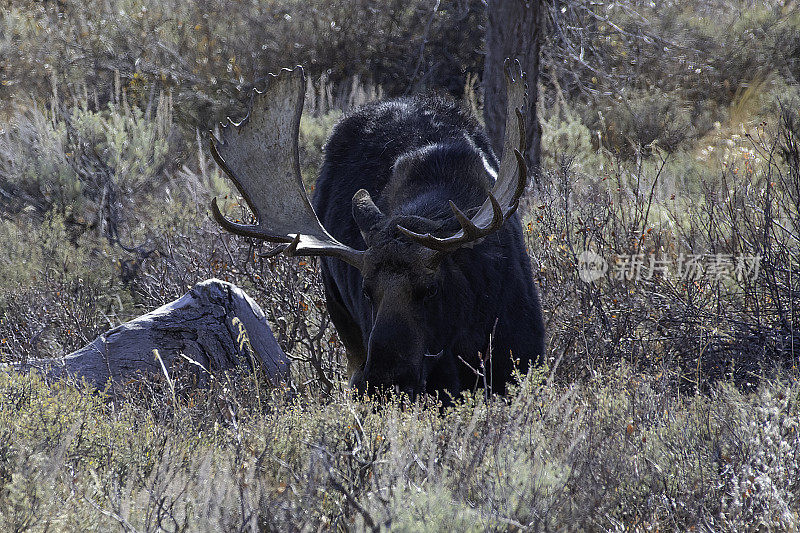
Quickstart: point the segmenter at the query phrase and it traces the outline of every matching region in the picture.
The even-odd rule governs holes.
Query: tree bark
[[[527,109],[523,111],[526,128],[526,143],[527,149],[524,155],[530,172],[538,183],[540,172],[541,132],[537,111],[541,32],[545,8],[542,0],[488,0],[486,9],[487,19],[485,39],[485,58],[483,78],[484,98],[484,116],[486,129],[495,152],[500,156],[502,149],[506,116],[506,94],[503,67],[505,58],[518,59],[527,76],[528,94]]]
[[[288,379],[288,358],[278,345],[260,307],[237,286],[215,279],[211,279],[197,284],[181,298],[104,333],[88,345],[60,359],[35,360],[11,365],[15,369],[25,371],[36,369],[51,377],[72,376],[85,379],[98,388],[103,388],[109,380],[118,385],[142,374],[168,374],[180,364],[196,375],[200,386],[208,385],[209,373],[241,366],[259,365],[270,379],[275,383]]]

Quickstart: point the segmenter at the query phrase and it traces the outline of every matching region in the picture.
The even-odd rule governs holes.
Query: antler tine
[[[523,156],[526,140],[524,117],[522,111],[526,104],[526,77],[519,62],[506,59],[504,66],[507,91],[507,108],[504,143],[497,180],[487,199],[474,216],[470,220],[451,200],[450,207],[461,227],[459,231],[448,237],[438,238],[429,233],[420,234],[398,225],[398,230],[413,240],[426,247],[443,252],[452,251],[484,237],[498,230],[502,225],[516,210],[527,183],[527,168]],[[512,124],[515,117],[517,122],[516,127]]]
[[[309,202],[299,171],[298,143],[299,123],[302,112],[306,81],[300,66],[292,70],[284,69],[277,75],[272,75],[266,90],[262,93],[254,90],[248,116],[238,124],[230,121],[220,128],[220,140],[211,135],[211,153],[216,161],[233,182],[256,217],[257,223],[251,225],[234,223],[224,217],[219,208],[216,198],[212,200],[211,209],[215,220],[226,230],[233,233],[279,243],[287,243],[280,250],[289,255],[317,255],[337,257],[361,269],[363,253],[338,242],[323,227]]]
[[[491,221],[487,227],[485,231],[488,232],[496,231],[502,224],[505,220],[505,215],[502,208],[493,193],[489,193],[488,198],[491,204],[492,208],[492,217]]]
[[[397,228],[402,234],[430,249],[437,250],[437,244],[442,240],[429,233],[421,234],[408,229],[398,224]]]
[[[480,237],[480,230],[457,206],[452,200],[449,202],[451,208],[463,231],[466,236],[472,239],[476,239]]]

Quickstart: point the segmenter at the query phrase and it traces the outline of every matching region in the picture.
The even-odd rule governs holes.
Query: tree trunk
[[[181,298],[104,333],[88,345],[62,358],[29,361],[11,365],[15,369],[24,371],[36,369],[51,377],[73,376],[84,379],[102,389],[109,380],[118,384],[142,374],[169,374],[180,365],[196,375],[201,387],[208,383],[208,373],[237,367],[259,365],[270,379],[276,383],[288,378],[288,358],[278,345],[260,307],[239,288],[229,283],[211,279],[197,284]]]
[[[493,147],[499,158],[502,150],[505,124],[506,96],[503,68],[505,58],[518,59],[527,77],[528,93],[527,108],[524,112],[527,150],[524,155],[530,172],[538,183],[540,173],[541,127],[538,120],[537,110],[541,31],[545,10],[542,0],[487,0],[487,20],[485,40],[486,44],[483,80],[484,96],[484,116],[486,129]]]

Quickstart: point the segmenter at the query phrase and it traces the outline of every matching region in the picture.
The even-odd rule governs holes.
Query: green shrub
[[[591,131],[580,119],[570,114],[566,119],[562,119],[558,114],[554,114],[550,117],[542,121],[542,166],[549,169],[558,168],[562,157],[570,158],[576,170],[582,172],[593,170],[601,166],[603,158],[597,154],[597,150],[593,144]]]
[[[546,186],[530,193],[520,209],[535,275],[541,286],[548,334],[548,364],[520,381],[503,399],[471,391],[446,410],[428,398],[414,405],[402,399],[354,399],[346,389],[342,348],[326,313],[317,261],[264,255],[269,245],[225,234],[208,216],[208,201],[217,195],[230,215],[245,220],[249,212],[210,159],[201,130],[224,114],[241,117],[246,90],[266,72],[299,61],[306,64],[316,92],[325,73],[325,101],[301,121],[301,168],[309,192],[329,130],[351,99],[347,75],[396,93],[478,71],[479,13],[474,2],[441,2],[416,76],[421,29],[432,13],[426,3],[245,3],[220,0],[199,8],[185,3],[114,0],[81,4],[28,2],[9,6],[0,22],[0,94],[4,123],[0,139],[0,362],[64,355],[109,328],[180,296],[197,281],[216,276],[239,284],[261,304],[282,347],[294,358],[292,392],[270,389],[254,375],[216,375],[208,391],[181,384],[175,401],[161,378],[131,381],[126,389],[94,393],[70,383],[0,372],[0,530],[342,530],[375,528],[405,530],[796,530],[800,519],[797,352],[799,159],[796,93],[795,14],[744,2],[636,4],[562,3],[564,20],[579,11],[583,21],[561,30],[578,32],[586,49],[557,64],[546,58],[547,73],[564,64],[560,107],[543,110]],[[589,283],[579,278],[578,255],[590,248],[610,262],[632,253],[669,259],[692,253],[762,254],[758,278],[684,280],[668,274],[638,281],[606,277]],[[611,77],[576,66],[575,59],[609,68]],[[641,29],[653,42],[632,39]]]
[[[712,390],[710,397],[686,397],[664,388],[668,383],[620,368],[584,383],[562,387],[541,379],[525,379],[505,400],[470,397],[443,412],[431,405],[355,401],[339,388],[325,401],[303,395],[290,399],[277,392],[262,398],[250,375],[218,376],[210,391],[187,391],[174,406],[165,384],[143,383],[131,394],[113,399],[66,384],[46,385],[38,376],[0,375],[0,500],[0,523],[4,530],[74,529],[88,524],[103,529],[155,530],[168,527],[191,531],[258,527],[270,530],[298,530],[306,527],[410,530],[476,530],[517,528],[525,530],[660,527],[748,530],[755,525],[781,531],[797,527],[800,498],[797,381],[782,379],[760,385],[758,392],[747,396],[726,385]],[[271,407],[259,411],[258,402],[267,402]]]
[[[306,189],[311,195],[322,160],[323,147],[333,127],[341,117],[341,113],[335,111],[318,117],[310,116],[304,114],[301,118],[299,142],[299,150],[301,165],[301,172]]]
[[[677,94],[666,94],[658,89],[653,91],[632,91],[626,94],[622,94],[614,106],[606,108],[603,113],[590,118],[589,127],[600,132],[599,138],[602,142],[603,147],[627,159],[649,155],[655,145],[669,153],[677,150],[686,140],[697,136],[690,110]]]
[[[19,108],[10,119],[8,128],[0,139],[0,189],[5,210],[17,213],[26,208],[32,208],[41,215],[52,211],[61,215],[75,230],[92,228],[112,241],[119,238],[126,213],[130,211],[134,195],[146,202],[156,190],[160,190],[168,179],[166,175],[170,165],[172,121],[171,99],[163,94],[154,109],[143,110],[129,106],[125,98],[101,111],[90,111],[87,100],[67,108],[56,100],[51,101],[48,111],[31,102],[27,108]]]
[[[111,97],[116,78],[131,94],[131,99],[148,101],[151,91],[172,90],[181,124],[208,129],[215,121],[243,112],[248,90],[261,84],[268,73],[301,63],[315,82],[336,84],[330,98],[341,108],[349,100],[353,79],[384,87],[389,94],[402,94],[411,88],[446,87],[457,94],[463,89],[465,71],[479,72],[482,58],[475,50],[483,32],[478,24],[484,8],[478,0],[460,1],[444,0],[434,12],[428,2],[390,0],[337,3],[284,0],[273,2],[240,2],[233,0],[212,0],[201,5],[179,1],[123,0],[52,3],[27,0],[10,5],[1,22],[0,50],[2,81],[0,99],[5,102],[10,95],[32,93],[43,99],[54,83],[63,94],[80,96],[87,85],[103,106]],[[451,61],[441,61],[437,54],[448,52]],[[423,33],[430,18],[430,33]]]
[[[637,2],[598,3],[579,1],[549,4],[550,10],[543,56],[543,96],[545,102],[559,102],[566,98],[576,109],[585,106],[584,121],[595,134],[599,130],[607,136],[602,142],[608,147],[627,153],[658,139],[664,149],[689,148],[694,140],[710,131],[715,122],[725,124],[745,93],[758,99],[772,82],[795,84],[800,77],[800,17],[793,3],[773,2],[763,3],[746,0],[708,0],[701,2],[679,0],[674,2],[656,2],[648,5]],[[736,122],[765,120],[769,114],[759,116],[756,107],[734,117]]]

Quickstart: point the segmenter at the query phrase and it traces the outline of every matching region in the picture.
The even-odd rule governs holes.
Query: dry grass
[[[220,375],[206,392],[177,381],[173,388],[158,379],[132,384],[125,393],[105,397],[66,383],[45,384],[36,376],[0,375],[0,528],[11,531],[99,529],[151,531],[354,529],[575,530],[607,529],[794,530],[800,519],[797,353],[791,341],[797,303],[798,221],[797,121],[789,111],[773,134],[741,139],[760,157],[744,164],[739,150],[717,181],[706,176],[700,198],[693,203],[672,195],[680,166],[622,163],[600,155],[609,170],[598,178],[577,174],[565,165],[545,190],[535,191],[524,208],[530,251],[544,292],[549,334],[549,365],[527,377],[505,398],[466,395],[454,408],[442,409],[429,400],[409,406],[396,398],[374,401],[352,398],[344,385],[341,347],[325,316],[317,267],[313,261],[263,258],[263,245],[223,235],[195,204],[176,201],[149,220],[148,257],[122,251],[97,231],[86,231],[71,245],[58,216],[40,230],[19,231],[24,218],[3,223],[9,242],[1,327],[3,359],[62,353],[113,323],[174,298],[199,279],[215,276],[238,282],[264,305],[282,346],[296,358],[291,390],[266,390],[257,375]],[[607,276],[589,284],[578,276],[577,255],[590,248],[609,260],[628,253],[663,254],[672,261],[680,252],[762,253],[761,273],[752,283],[706,278],[689,282],[667,275],[636,281]],[[174,178],[204,204],[218,179],[200,155]]]
[[[321,402],[317,396],[302,395],[291,399],[276,390],[260,412],[252,376],[221,376],[213,390],[184,395],[173,409],[167,386],[149,385],[115,401],[64,384],[48,386],[36,377],[0,375],[0,443],[0,522],[5,531],[77,530],[95,526],[105,530],[160,531],[354,529],[431,530],[550,530],[695,529],[711,531],[792,530],[798,526],[800,463],[798,383],[780,379],[747,396],[728,385],[714,387],[708,396],[683,396],[664,382],[622,369],[581,384],[560,386],[530,375],[506,398],[467,397],[447,411],[419,404],[402,408],[394,398],[378,404],[354,400],[341,390]]]
[[[397,398],[355,399],[345,387],[342,348],[325,312],[316,261],[264,257],[265,245],[225,234],[208,218],[207,201],[216,194],[241,218],[248,215],[208,157],[196,125],[224,110],[241,109],[234,88],[294,45],[278,38],[295,27],[301,55],[341,49],[329,43],[378,42],[381,27],[399,55],[398,39],[418,50],[411,23],[430,14],[415,4],[390,21],[386,12],[373,12],[375,35],[341,35],[328,20],[339,16],[336,5],[312,17],[265,26],[259,21],[287,2],[253,5],[250,18],[215,19],[184,5],[113,1],[70,5],[62,25],[49,2],[27,11],[13,5],[1,22],[0,47],[28,61],[1,65],[0,96],[25,96],[1,110],[0,173],[0,362],[65,354],[115,325],[171,300],[199,281],[213,276],[237,283],[263,305],[281,346],[296,359],[289,388],[268,390],[256,375],[217,375],[208,391],[187,383],[142,380],[117,393],[94,393],[79,385],[0,373],[0,531],[122,530],[126,531],[491,530],[628,530],[797,531],[800,526],[800,463],[797,314],[800,310],[800,125],[796,100],[767,105],[764,83],[724,99],[723,124],[700,146],[688,145],[707,127],[670,87],[636,89],[640,100],[608,116],[626,150],[601,142],[605,130],[587,120],[566,84],[557,108],[545,112],[548,172],[542,188],[531,191],[521,209],[529,252],[543,294],[548,334],[548,365],[525,377],[504,399],[471,393],[446,410],[430,399],[411,405]],[[380,78],[402,80],[403,62],[393,56],[391,68],[363,81],[319,79],[324,69],[316,63],[312,89],[325,93],[301,124],[301,167],[310,186],[327,132],[352,94],[378,93]],[[758,277],[679,276],[675,267],[688,255],[761,256]],[[763,45],[719,60],[719,78],[791,44],[796,20],[788,16],[764,32]],[[633,254],[668,262],[669,269],[635,279],[613,276],[619,259]],[[444,2],[453,18],[437,15],[441,40],[463,25],[476,28],[472,3]],[[589,283],[580,279],[579,258],[588,249],[606,260],[611,272]],[[107,30],[81,36],[80,25],[100,25],[107,8],[126,4],[125,14],[106,20]],[[764,25],[778,16],[752,5],[742,27]],[[140,37],[164,53],[136,63]],[[263,55],[246,56],[255,34],[270,37]],[[425,73],[441,59],[428,52],[418,84],[434,83]],[[795,93],[789,60],[782,67],[787,96]],[[348,75],[359,72],[361,57],[342,56]],[[471,76],[466,96],[476,110],[481,98]],[[668,141],[687,123],[697,130],[671,146]],[[726,87],[702,85],[692,95],[723,93]],[[171,5],[192,25],[180,27],[168,15]],[[213,39],[226,51],[204,63]],[[182,51],[174,67],[161,43]],[[208,9],[226,11],[239,4],[218,0]],[[714,36],[702,23],[693,35]],[[632,50],[612,43],[601,51]],[[324,32],[307,29],[325,19]],[[380,53],[366,46],[357,53]]]

